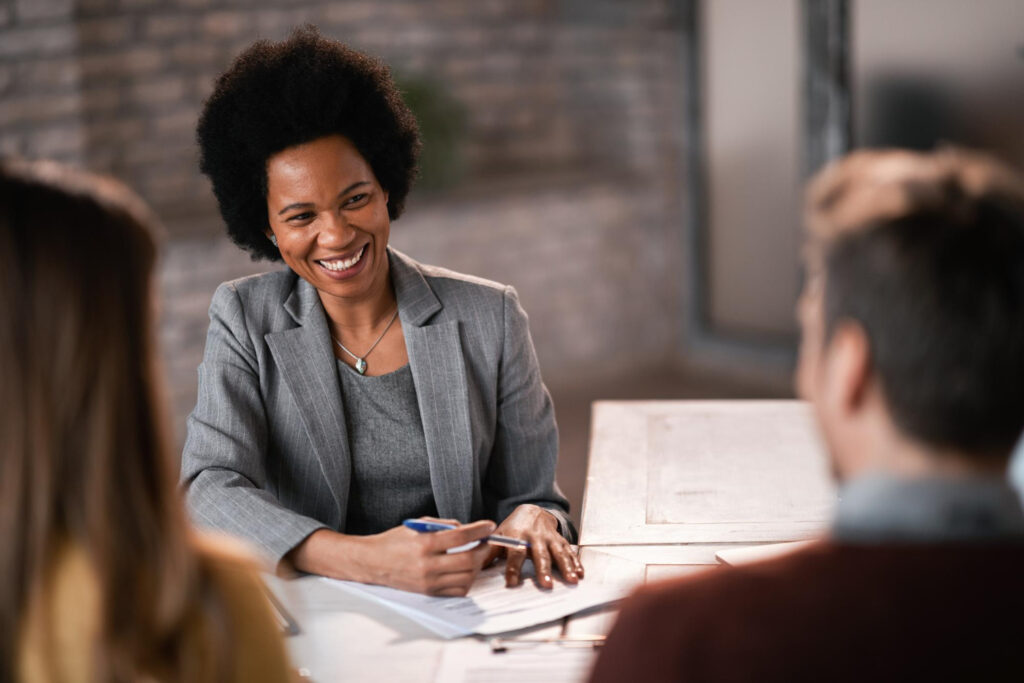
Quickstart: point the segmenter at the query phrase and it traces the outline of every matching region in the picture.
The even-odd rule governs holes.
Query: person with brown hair
[[[0,681],[284,681],[290,676],[283,644],[251,561],[229,545],[196,536],[188,528],[165,431],[157,374],[153,316],[153,272],[157,254],[150,213],[134,195],[114,181],[69,170],[49,162],[5,162],[0,169],[0,525]]]
[[[594,670],[592,681],[793,681],[1020,680],[1024,672],[1021,619],[1024,609],[1024,511],[1006,479],[1007,463],[1024,421],[1024,180],[994,160],[966,151],[945,150],[929,154],[895,151],[860,151],[822,171],[808,189],[807,279],[798,307],[802,336],[796,379],[798,393],[810,402],[842,490],[829,537],[782,558],[739,567],[713,569],[691,579],[644,587],[625,604]]]

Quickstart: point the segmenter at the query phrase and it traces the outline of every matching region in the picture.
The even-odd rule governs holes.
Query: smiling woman
[[[331,135],[285,149],[271,156],[267,163],[267,208],[270,221],[266,232],[279,249],[282,258],[293,271],[317,289],[336,343],[344,350],[339,339],[345,338],[353,348],[368,350],[361,356],[351,352],[340,357],[363,374],[367,373],[370,338],[380,321],[389,319],[397,307],[390,283],[387,250],[390,222],[387,210],[388,192],[381,187],[369,165],[350,141],[341,135]],[[401,334],[383,332],[380,346],[374,346],[374,374],[386,374],[408,363]],[[369,319],[359,319],[368,312]]]
[[[281,44],[260,41],[244,52],[218,81],[198,123],[202,170],[209,176],[230,236],[256,258],[283,260],[288,269],[222,284],[214,296],[196,407],[190,418],[181,471],[189,506],[198,523],[242,536],[275,560],[304,571],[440,595],[464,595],[481,567],[508,552],[507,583],[518,585],[526,551],[481,546],[467,552],[446,552],[496,532],[528,541],[540,585],[551,586],[553,566],[573,584],[584,572],[569,545],[575,533],[567,517],[568,505],[554,481],[558,442],[553,406],[540,374],[525,315],[511,287],[421,264],[388,247],[390,221],[399,218],[416,169],[419,141],[416,123],[382,64],[305,28]],[[458,528],[422,536],[400,524],[408,517],[444,518]]]

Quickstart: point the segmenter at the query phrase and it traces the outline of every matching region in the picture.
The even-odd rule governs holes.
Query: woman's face
[[[387,204],[388,195],[379,184],[370,166],[349,140],[339,135],[332,135],[283,150],[269,158],[267,164],[267,205],[269,221],[268,237],[275,235],[281,255],[288,266],[325,296],[351,301],[369,298],[387,290],[388,274],[387,246],[390,226]]]

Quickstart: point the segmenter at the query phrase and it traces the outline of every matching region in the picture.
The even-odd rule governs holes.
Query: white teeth
[[[332,271],[343,271],[351,268],[358,263],[365,251],[366,247],[365,245],[355,256],[350,259],[344,260],[337,260],[327,261],[323,260],[319,261],[322,266]]]

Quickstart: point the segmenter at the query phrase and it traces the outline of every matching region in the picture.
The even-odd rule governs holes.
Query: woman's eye
[[[369,195],[366,193],[361,193],[351,197],[345,201],[345,206],[352,206],[356,204],[362,203]]]
[[[309,220],[313,218],[314,214],[311,212],[304,212],[299,214],[294,215],[288,218],[288,222],[300,222]]]

